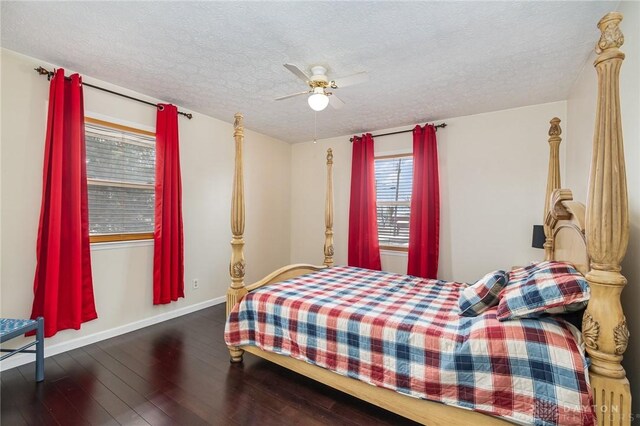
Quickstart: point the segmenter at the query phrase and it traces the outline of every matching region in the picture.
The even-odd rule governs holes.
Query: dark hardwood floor
[[[1,372],[1,425],[69,425],[84,424],[107,425],[206,425],[408,425],[414,423],[325,386],[249,354],[245,354],[244,364],[230,364],[227,349],[223,341],[224,304],[52,357],[46,358],[45,366],[46,380],[38,385],[34,381],[34,363]]]

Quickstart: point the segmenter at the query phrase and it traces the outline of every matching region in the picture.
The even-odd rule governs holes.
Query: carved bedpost
[[[625,40],[618,26],[623,16],[615,11],[604,16],[597,25],[602,33],[596,49],[598,56],[594,63],[598,76],[598,92],[595,127],[586,216],[586,236],[588,253],[591,260],[591,268],[586,277],[591,287],[591,299],[584,316],[583,333],[588,352],[592,360],[590,375],[596,410],[599,419],[609,419],[606,423],[629,425],[631,418],[631,396],[629,383],[621,363],[628,342],[629,334],[620,301],[621,292],[627,281],[621,273],[620,265],[627,249],[629,234],[628,203],[619,96],[619,71],[625,55],[619,49]]]
[[[562,139],[560,136],[562,132],[560,125],[560,118],[554,117],[550,122],[549,137],[548,141],[550,149],[549,164],[547,183],[543,221],[544,225],[545,241],[544,245],[545,253],[545,260],[552,260],[553,254],[553,241],[552,228],[546,224],[546,218],[550,210],[550,201],[553,191],[561,188],[560,164],[559,157],[559,149]]]
[[[325,256],[324,263],[328,268],[334,264],[333,258],[334,253],[333,236],[333,175],[332,171],[333,163],[333,155],[332,150],[330,147],[327,151],[327,185],[326,192],[325,215],[325,232],[324,255]]]
[[[244,131],[242,122],[243,118],[242,114],[236,112],[234,124],[235,154],[235,167],[233,185],[231,212],[231,222],[232,238],[231,242],[232,252],[230,264],[230,271],[231,283],[227,293],[226,311],[227,317],[235,304],[242,299],[247,292],[244,282],[245,270],[245,263],[243,250],[244,246],[245,211],[243,173],[243,147]],[[244,351],[237,347],[229,347],[231,358],[231,362],[241,362]]]

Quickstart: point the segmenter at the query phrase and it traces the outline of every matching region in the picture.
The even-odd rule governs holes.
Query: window
[[[155,189],[155,133],[90,118],[85,118],[86,154],[89,209],[89,229],[91,242],[121,241],[147,239],[153,238],[154,224]]]
[[[409,236],[409,224],[413,169],[413,159],[411,154],[380,157],[375,159],[376,190],[377,196],[377,218],[380,247],[384,249],[404,251],[408,250]]]

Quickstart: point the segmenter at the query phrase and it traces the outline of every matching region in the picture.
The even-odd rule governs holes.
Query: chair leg
[[[44,318],[37,317],[38,325],[36,332],[36,337],[37,341],[36,346],[36,382],[40,382],[44,381]]]

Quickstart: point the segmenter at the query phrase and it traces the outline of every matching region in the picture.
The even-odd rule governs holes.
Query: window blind
[[[85,138],[86,142],[90,235],[145,233],[154,231],[155,181],[155,138],[153,137],[90,123],[85,123]]]
[[[376,190],[377,196],[377,217],[379,240],[380,246],[407,248],[409,240],[409,223],[413,170],[413,158],[409,156],[375,159]]]

